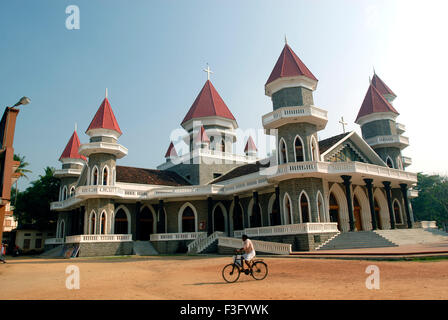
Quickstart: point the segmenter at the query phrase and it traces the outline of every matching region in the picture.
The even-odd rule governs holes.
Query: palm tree
[[[16,170],[15,172],[19,174],[19,178],[22,177],[28,179],[28,175],[27,177],[26,173],[31,173],[32,171],[24,168],[29,167],[29,163],[25,161],[25,156],[21,156],[17,154],[14,154],[14,158],[13,156],[14,161],[18,161],[21,163],[20,164]],[[15,205],[17,200],[18,186],[18,180],[17,178],[15,185],[16,183],[15,190],[15,194],[14,205]]]

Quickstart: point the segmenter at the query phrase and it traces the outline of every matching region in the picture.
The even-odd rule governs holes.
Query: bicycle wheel
[[[229,283],[231,283],[235,282],[239,279],[240,275],[240,269],[234,264],[229,264],[225,266],[222,271],[222,275],[225,281]]]
[[[254,279],[258,280],[262,280],[267,276],[268,272],[268,267],[265,262],[260,261],[258,261],[253,264],[251,274]]]

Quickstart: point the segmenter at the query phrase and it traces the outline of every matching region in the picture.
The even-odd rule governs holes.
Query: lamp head
[[[17,107],[16,106],[29,104],[31,100],[27,97],[25,96],[21,98],[13,107]]]

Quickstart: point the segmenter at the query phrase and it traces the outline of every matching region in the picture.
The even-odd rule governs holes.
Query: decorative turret
[[[90,142],[80,146],[79,150],[79,154],[89,157],[89,173],[87,183],[94,185],[109,185],[115,183],[115,171],[116,159],[119,159],[127,155],[128,150],[118,143],[118,138],[122,134],[115,117],[108,99],[106,90],[106,96],[95,115],[88,128],[85,133],[90,136]]]
[[[256,146],[251,136],[249,136],[249,137],[246,144],[244,151],[246,155],[247,156],[251,156],[255,157],[257,155],[257,151],[258,151]]]
[[[263,125],[267,133],[272,129],[278,129],[278,144],[277,148],[278,152],[279,163],[306,161],[317,161],[319,158],[317,139],[317,131],[324,129],[327,122],[327,112],[314,106],[313,93],[317,86],[318,80],[295,53],[285,40],[285,45],[265,85],[265,95],[271,97],[274,111],[263,116]],[[300,155],[296,154],[295,150],[300,150]]]
[[[409,138],[400,135],[406,131],[404,125],[397,123],[395,119],[399,116],[399,112],[391,105],[396,96],[394,92],[382,81],[375,72],[370,82],[369,87],[366,94],[356,119],[355,122],[361,126],[362,136],[366,141],[378,154],[389,167],[398,169],[402,169],[406,166],[411,164],[410,158],[402,157],[401,150],[405,148],[409,145]]]
[[[175,148],[173,143],[171,142],[167,151],[165,155],[166,161],[168,162],[173,160],[171,159],[177,158],[178,156],[178,155]]]
[[[59,159],[62,164],[62,169],[55,171],[55,177],[60,178],[61,182],[60,196],[60,200],[64,200],[68,198],[74,194],[75,183],[81,174],[82,170],[86,163],[86,157],[79,154],[78,150],[80,145],[80,141],[75,127],[75,130],[69,140],[64,150]]]

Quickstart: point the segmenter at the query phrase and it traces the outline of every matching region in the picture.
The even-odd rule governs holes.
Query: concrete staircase
[[[323,244],[316,248],[316,250],[326,250],[349,249],[363,248],[386,247],[398,246],[384,237],[373,231],[360,231],[358,232],[346,232],[340,233],[334,237],[323,243]]]
[[[63,257],[64,247],[63,245],[60,245],[56,247],[46,251],[39,255],[40,257],[45,258],[50,258]]]
[[[134,244],[133,249],[133,254],[141,256],[147,256],[156,255],[160,255],[149,241],[134,241],[133,244]]]
[[[399,246],[404,245],[420,244],[433,243],[448,243],[448,233],[441,230],[435,229],[428,229],[417,228],[413,229],[405,229],[383,230],[378,230],[374,231],[374,232],[390,241]]]

